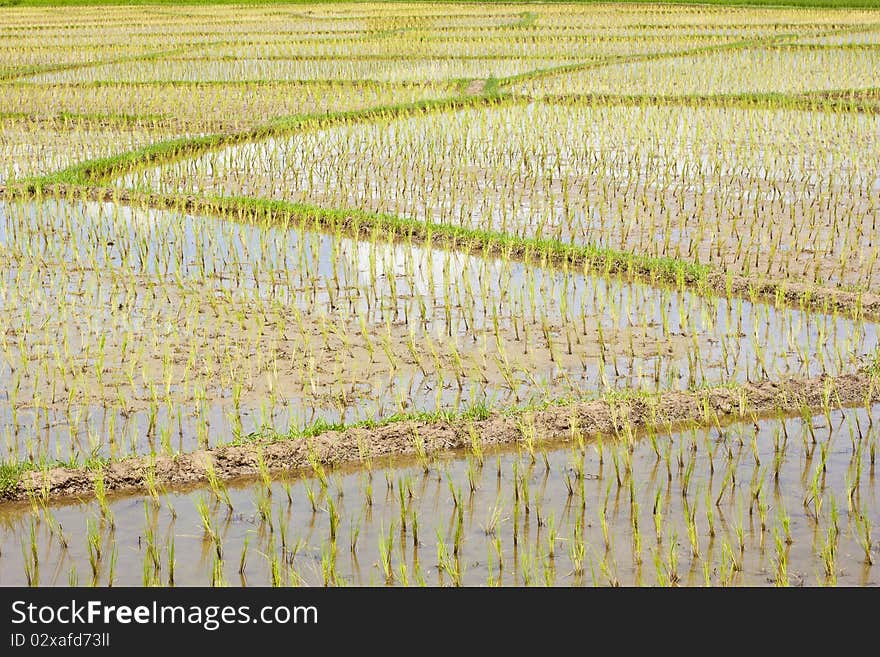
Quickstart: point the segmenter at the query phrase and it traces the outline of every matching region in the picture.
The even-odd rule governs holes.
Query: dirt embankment
[[[475,434],[484,447],[525,441],[527,436],[539,446],[541,442],[570,439],[578,431],[588,440],[600,433],[608,437],[655,427],[660,430],[688,423],[712,424],[777,415],[801,415],[804,408],[817,409],[868,404],[880,401],[880,381],[866,371],[834,377],[797,378],[748,384],[737,387],[720,387],[691,392],[668,392],[655,397],[610,398],[509,415],[495,415],[486,419],[425,422],[401,421],[379,427],[329,431],[312,438],[225,446],[177,456],[135,457],[110,464],[101,471],[106,491],[134,491],[146,489],[150,480],[157,487],[173,487],[206,482],[210,468],[223,480],[259,474],[261,459],[272,472],[309,468],[313,462],[335,465],[398,455],[427,454],[471,445]],[[93,495],[96,470],[57,468],[46,471],[28,472],[2,495],[7,499],[25,499],[32,494],[49,498]]]
[[[780,304],[826,313],[838,313],[848,316],[875,320],[880,319],[880,295],[873,293],[858,293],[833,287],[818,287],[810,283],[759,277],[747,277],[735,275],[729,278],[721,272],[711,272],[708,277],[708,283],[711,290],[721,296],[732,295],[737,297],[765,299]]]

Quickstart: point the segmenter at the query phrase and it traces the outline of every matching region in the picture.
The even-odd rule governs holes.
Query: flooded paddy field
[[[880,413],[880,353],[878,13],[870,10],[624,5],[354,3],[314,5],[71,8],[62,19],[53,9],[13,7],[0,21],[0,585],[665,586],[877,586],[879,503],[875,469]]]
[[[760,380],[769,373],[804,377],[842,374],[868,363],[878,346],[874,322],[773,306],[733,297],[724,299],[602,276],[600,272],[569,270],[398,242],[356,240],[312,231],[304,224],[286,227],[240,223],[180,213],[87,202],[46,201],[41,204],[0,204],[0,243],[4,247],[2,400],[4,458],[37,461],[185,452],[208,447],[268,428],[284,429],[382,419],[397,413],[529,405],[563,397],[588,398],[617,387],[654,392]]]
[[[867,290],[878,282],[876,223],[880,209],[879,116],[866,114],[668,106],[653,106],[649,100],[604,106],[600,101],[576,98],[565,102],[516,103],[500,108],[478,108],[421,117],[347,125],[237,145],[130,174],[122,181],[126,186],[163,192],[268,198],[388,213],[418,220],[619,249],[658,256],[692,259],[744,276],[782,277]]]
[[[633,438],[523,444],[514,449],[483,449],[477,440],[469,450],[409,461],[373,462],[362,468],[320,469],[288,477],[225,483],[215,480],[209,488],[45,506],[39,501],[7,505],[0,514],[0,584],[151,585],[527,585],[543,586],[624,585],[878,585],[876,528],[880,518],[875,472],[878,406],[801,419],[769,419],[709,429],[700,428]]]

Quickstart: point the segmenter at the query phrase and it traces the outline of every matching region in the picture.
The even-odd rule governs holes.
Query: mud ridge
[[[684,425],[719,426],[743,419],[755,421],[762,417],[799,416],[820,409],[869,405],[880,401],[880,381],[874,373],[864,370],[835,377],[794,378],[693,391],[672,391],[653,396],[627,396],[612,394],[603,399],[506,414],[495,414],[483,420],[421,421],[406,420],[372,428],[360,427],[326,432],[314,437],[225,446],[175,456],[133,457],[106,465],[103,469],[61,468],[28,472],[0,495],[7,500],[20,500],[35,496],[44,499],[93,495],[96,477],[101,476],[106,491],[131,492],[147,490],[148,483],[161,489],[205,483],[211,470],[222,480],[259,475],[261,461],[273,472],[309,469],[316,463],[331,466],[402,455],[429,454],[470,446],[475,434],[485,447],[520,442],[533,449],[548,441],[565,441],[581,435],[587,440],[601,434],[607,437],[627,437],[649,428],[665,431]]]

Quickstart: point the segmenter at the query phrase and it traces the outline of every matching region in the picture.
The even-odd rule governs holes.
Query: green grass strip
[[[710,271],[708,266],[673,258],[651,256],[590,245],[571,244],[552,237],[522,237],[490,230],[420,220],[354,209],[329,209],[307,204],[248,197],[205,197],[202,202],[214,213],[229,215],[245,212],[257,220],[312,222],[317,230],[330,231],[340,230],[357,237],[368,237],[377,232],[386,240],[414,241],[457,250],[476,250],[482,255],[495,255],[527,262],[567,263],[576,266],[586,266],[602,270],[607,274],[647,275],[654,281],[681,284],[692,284],[705,281]]]

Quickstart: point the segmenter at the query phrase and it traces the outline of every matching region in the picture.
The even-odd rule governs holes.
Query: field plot
[[[880,418],[880,57],[878,11],[689,6],[356,4],[107,8],[5,10],[0,24],[0,585],[341,585],[877,585],[879,490],[874,476]]]
[[[409,59],[391,60],[383,58],[367,59],[300,59],[280,60],[243,58],[228,60],[164,60],[136,61],[41,74],[27,79],[37,82],[60,83],[102,81],[153,82],[167,80],[180,81],[280,80],[285,81],[308,80],[370,80],[388,82],[453,80],[467,78],[506,77],[529,71],[534,67],[529,60],[490,58],[446,59]],[[548,66],[559,66],[577,61],[570,59],[541,61]]]
[[[333,39],[293,41],[288,40],[276,41],[229,43],[201,48],[198,53],[207,57],[279,59],[322,56],[355,59],[362,57],[388,57],[432,58],[465,57],[471,58],[504,57],[523,59],[565,59],[579,61],[617,55],[668,52],[729,43],[743,39],[738,35],[721,36],[684,34],[680,36],[658,35],[653,38],[583,34],[545,36],[539,32],[524,36],[521,29],[496,30],[488,34],[475,34],[464,40],[459,31],[448,35],[427,30],[401,32],[385,37],[358,39],[342,37]]]
[[[44,174],[73,165],[83,160],[104,157],[128,150],[138,149],[151,143],[182,135],[177,132],[158,124],[157,117],[96,116],[65,115],[60,113],[50,117],[26,116],[0,118],[0,185],[11,179]]]
[[[843,27],[857,28],[864,25],[877,23],[877,12],[855,10],[830,12],[822,9],[767,8],[759,10],[741,7],[681,6],[674,9],[659,6],[619,5],[614,3],[572,11],[573,5],[561,5],[548,7],[542,11],[534,11],[534,24],[554,30],[576,30],[586,28],[624,28],[637,33],[654,30],[677,31],[681,30],[710,31],[752,29],[775,29],[783,31],[802,31]]]
[[[267,428],[304,428],[319,420],[335,424],[421,410],[458,411],[472,406],[519,405],[572,396],[592,396],[611,387],[657,391],[758,380],[772,372],[789,375],[841,374],[865,364],[878,347],[877,325],[735,299],[705,299],[691,293],[601,278],[600,272],[561,270],[422,247],[404,242],[356,241],[309,231],[307,224],[285,228],[231,223],[169,212],[135,211],[113,205],[49,203],[0,206],[0,239],[4,256],[3,366],[0,379],[11,393],[0,409],[6,427],[5,460],[86,459],[90,456],[188,452]]]
[[[880,49],[779,47],[753,48],[658,60],[619,64],[570,75],[542,77],[513,87],[514,91],[530,95],[555,94],[623,94],[646,95],[793,92],[816,90],[857,89],[880,86]]]
[[[43,85],[21,84],[7,85],[0,100],[0,112],[24,112],[33,117],[53,119],[64,114],[84,116],[133,117],[184,133],[192,134],[247,130],[257,127],[279,117],[325,113],[341,109],[355,110],[440,98],[457,93],[456,85],[442,83],[438,84],[390,85],[313,82],[269,83],[251,83],[234,81],[226,84],[161,82],[142,84],[114,83],[95,84]]]
[[[862,115],[722,109],[605,105],[586,100],[555,104],[533,103],[347,126],[240,145],[130,175],[126,184],[158,191],[287,199],[331,207],[355,208],[532,237],[552,237],[569,242],[599,245],[659,256],[684,257],[738,272],[811,279],[817,283],[871,287],[879,281],[877,224],[880,219],[880,117]]]
[[[879,438],[868,417],[880,409],[872,408],[811,418],[732,425],[722,431],[700,429],[642,439],[553,449],[539,443],[517,453],[484,450],[478,441],[465,455],[389,466],[230,486],[215,479],[209,489],[188,494],[158,493],[143,499],[125,498],[57,507],[14,505],[0,511],[0,545],[9,546],[0,585],[23,584],[58,585],[185,585],[211,583],[217,585],[628,585],[817,585],[878,586],[876,537],[872,532],[880,520],[873,466]]]
[[[0,47],[0,61],[3,67],[0,72],[13,71],[21,67],[66,63],[73,64],[86,63],[135,55],[143,52],[143,47],[139,45],[119,44],[115,46],[97,45],[81,46],[77,48],[71,48],[67,46],[47,46],[23,48],[13,40],[5,39]]]
[[[880,46],[880,28],[871,30],[852,32],[839,35],[803,37],[797,40],[798,44],[813,45],[844,46]]]

